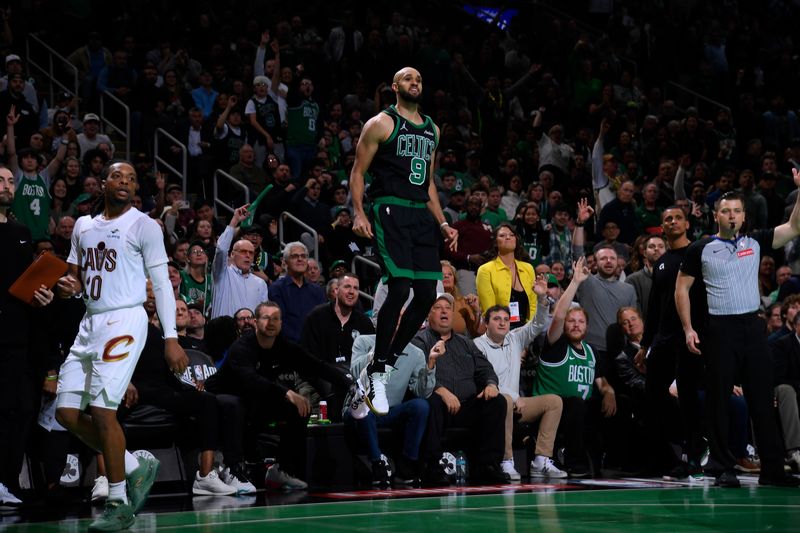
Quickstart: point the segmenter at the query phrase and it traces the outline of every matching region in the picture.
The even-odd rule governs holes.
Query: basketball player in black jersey
[[[350,181],[355,217],[352,230],[358,235],[374,239],[389,292],[378,316],[375,349],[372,361],[364,373],[362,383],[367,390],[366,401],[372,411],[379,415],[387,414],[389,408],[385,388],[396,361],[427,315],[436,297],[436,281],[442,278],[439,257],[440,235],[454,251],[457,245],[458,232],[445,221],[433,178],[435,152],[439,137],[439,130],[430,118],[418,111],[422,95],[422,77],[416,69],[406,66],[394,75],[392,87],[398,102],[367,122],[360,137]],[[363,198],[365,190],[364,174],[368,172],[373,179],[368,192],[372,202],[369,217],[364,209]],[[414,295],[398,326],[399,313],[413,287]]]

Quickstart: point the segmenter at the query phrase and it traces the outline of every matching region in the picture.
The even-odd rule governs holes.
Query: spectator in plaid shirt
[[[550,251],[544,262],[550,265],[557,261],[563,263],[567,269],[567,276],[572,277],[571,266],[575,260],[584,254],[584,232],[583,225],[594,214],[594,210],[588,203],[586,199],[581,199],[577,207],[577,215],[573,231],[569,230],[570,213],[566,204],[559,204],[555,206],[550,230]]]

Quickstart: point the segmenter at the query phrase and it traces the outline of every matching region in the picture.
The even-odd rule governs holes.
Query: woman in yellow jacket
[[[535,279],[534,269],[528,261],[520,240],[514,228],[509,223],[502,223],[495,230],[490,260],[478,269],[476,283],[480,306],[484,312],[495,304],[509,307],[511,312],[511,330],[521,326],[531,320],[536,310],[537,298],[533,290]]]

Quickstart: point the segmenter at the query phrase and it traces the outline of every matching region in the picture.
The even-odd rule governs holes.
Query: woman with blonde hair
[[[442,282],[445,292],[453,296],[454,300],[453,329],[456,332],[474,338],[480,336],[486,331],[486,327],[482,319],[481,310],[478,301],[478,297],[472,293],[464,297],[460,291],[456,282],[456,269],[448,260],[440,260],[443,276]]]

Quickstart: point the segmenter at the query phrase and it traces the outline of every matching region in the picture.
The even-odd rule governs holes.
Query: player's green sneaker
[[[158,460],[154,458],[151,459],[142,457],[138,457],[139,467],[126,476],[127,484],[127,495],[134,514],[138,513],[143,506],[148,496],[157,476],[160,464]]]
[[[134,524],[134,511],[130,504],[126,504],[119,500],[108,500],[106,504],[102,515],[90,524],[88,530],[90,533],[97,532],[120,531],[128,528]]]

